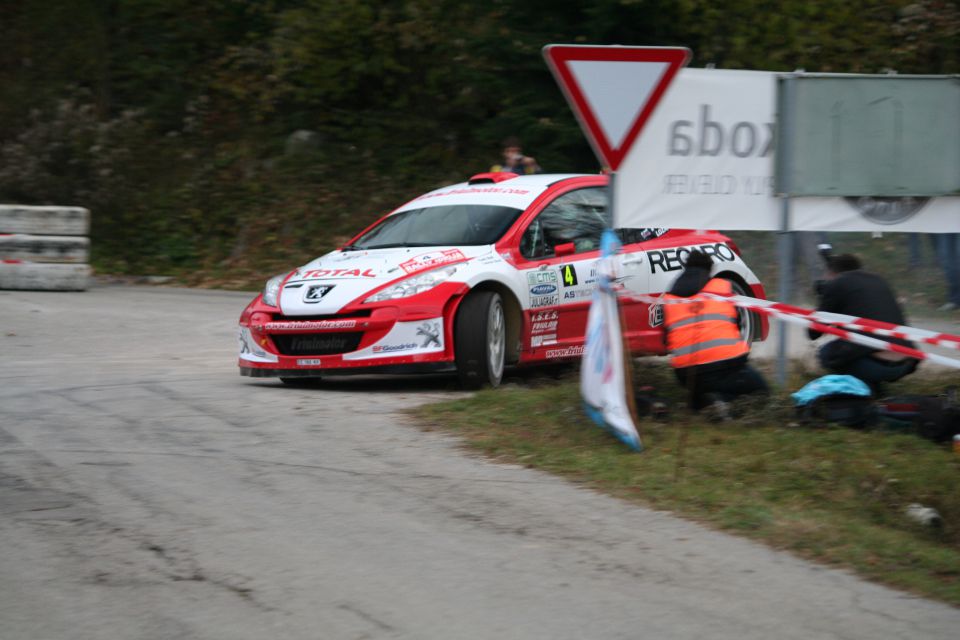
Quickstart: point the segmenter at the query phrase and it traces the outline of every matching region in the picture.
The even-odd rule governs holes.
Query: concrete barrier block
[[[0,233],[9,234],[26,234],[83,236],[88,234],[90,226],[90,211],[81,207],[9,205],[0,205]]]
[[[89,287],[92,270],[88,264],[72,264],[29,262],[10,260],[0,260],[0,289],[28,290],[67,291],[80,291],[85,290]]]
[[[89,239],[81,236],[40,236],[25,234],[0,234],[0,259],[17,260],[33,262],[52,262],[78,264],[89,262]]]

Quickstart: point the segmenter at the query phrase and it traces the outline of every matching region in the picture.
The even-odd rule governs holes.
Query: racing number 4
[[[577,278],[575,268],[571,265],[566,265],[562,267],[562,278],[565,286],[573,286],[577,284]]]

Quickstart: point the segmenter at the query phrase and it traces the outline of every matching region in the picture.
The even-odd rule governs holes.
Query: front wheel
[[[505,365],[506,327],[506,319],[501,296],[493,291],[475,291],[464,299],[457,312],[454,334],[456,367],[461,386],[466,389],[478,389],[486,385],[497,387],[501,381]]]
[[[759,334],[760,322],[759,315],[755,312],[749,310],[739,306],[736,307],[741,336],[749,346]],[[733,294],[740,296],[753,297],[753,292],[746,288],[737,281],[729,278],[728,280],[732,286]]]

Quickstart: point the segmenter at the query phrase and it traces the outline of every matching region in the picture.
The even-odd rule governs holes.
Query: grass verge
[[[671,409],[669,419],[661,422],[640,419],[644,453],[634,454],[583,416],[576,377],[557,380],[527,378],[462,399],[417,408],[415,413],[426,428],[438,428],[458,434],[469,447],[495,459],[544,470],[632,502],[664,510],[764,542],[815,561],[854,570],[866,578],[960,606],[960,458],[950,450],[889,425],[862,431],[838,426],[797,423],[787,394],[775,394],[769,401],[744,407],[745,414],[735,421],[715,424],[688,413],[667,365],[639,363],[635,378],[667,398]],[[960,381],[958,376],[918,377],[898,385],[896,393],[926,392]],[[939,528],[917,525],[903,514],[911,502],[935,508],[944,520]]]

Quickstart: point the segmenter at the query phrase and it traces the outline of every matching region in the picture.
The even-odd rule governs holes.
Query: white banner
[[[618,170],[615,188],[615,227],[659,227],[736,230],[780,230],[782,226],[782,201],[774,196],[774,145],[776,73],[756,71],[684,69],[679,72]],[[790,230],[861,231],[960,232],[960,197],[926,198],[791,198]]]
[[[619,248],[617,239],[611,230],[605,230],[602,242],[603,256],[597,263],[598,283],[594,291],[588,318],[585,349],[581,367],[581,392],[588,415],[600,426],[610,431],[629,447],[637,451],[642,450],[629,393],[633,392],[631,379],[628,374],[620,322],[617,294],[611,287],[616,278],[616,253]]]

